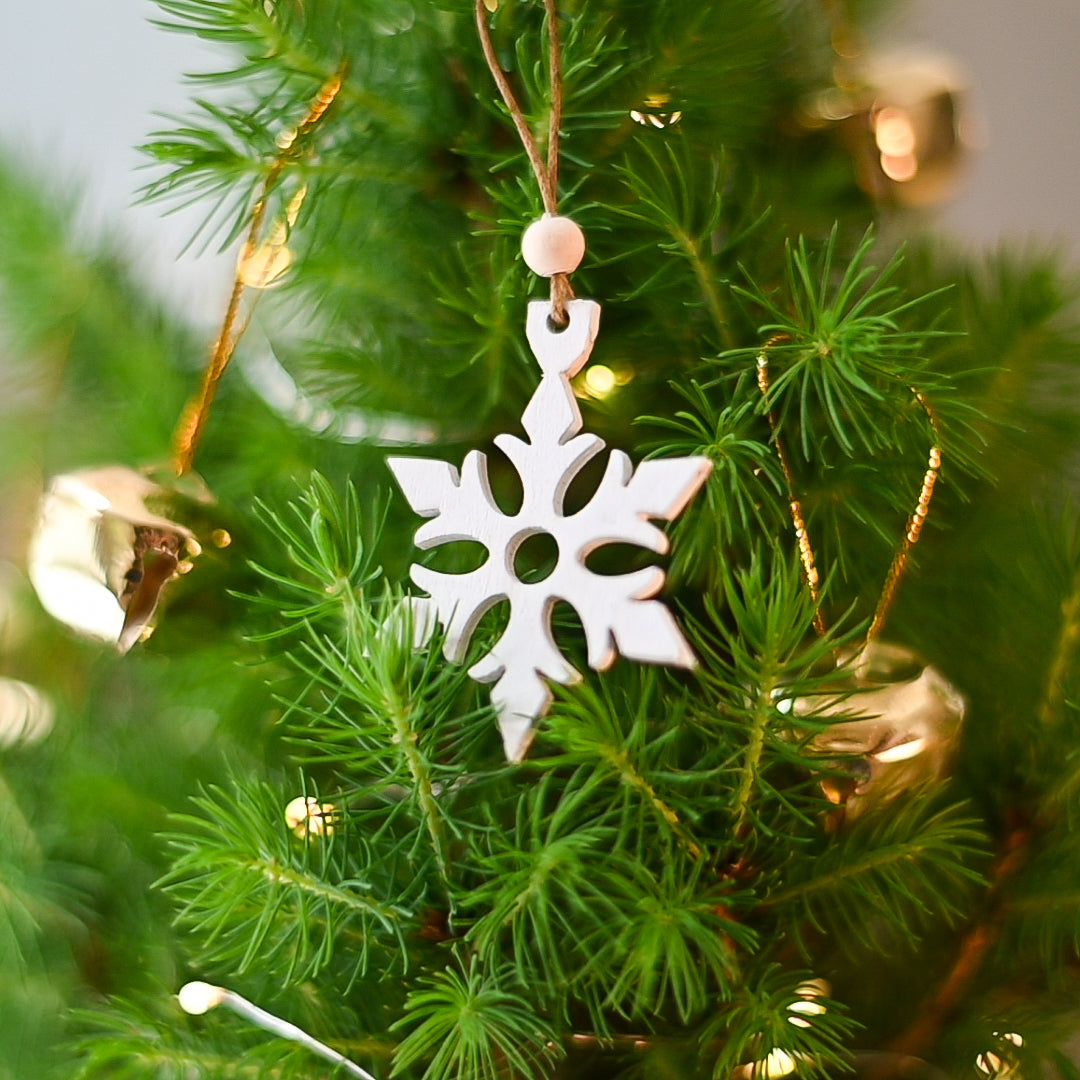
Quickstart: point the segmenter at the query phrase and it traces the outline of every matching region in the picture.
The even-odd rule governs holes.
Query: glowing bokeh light
[[[594,364],[587,369],[584,375],[584,381],[587,391],[592,395],[602,399],[612,393],[618,384],[618,379],[614,371],[608,366],[601,364]]]

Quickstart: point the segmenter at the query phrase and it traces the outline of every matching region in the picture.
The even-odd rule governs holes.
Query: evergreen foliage
[[[0,957],[23,981],[27,1016],[75,1001],[77,1040],[42,1057],[57,1033],[36,1021],[30,1057],[0,1032],[0,1077],[307,1077],[327,1072],[307,1051],[253,1031],[223,1009],[188,1019],[168,996],[189,977],[216,980],[300,1025],[377,1076],[453,1080],[750,1075],[834,1076],[867,1067],[866,1051],[917,1055],[960,1077],[1007,1032],[1024,1032],[1023,1070],[1076,1074],[1062,1050],[1080,946],[1078,680],[1080,530],[1057,506],[1076,455],[1077,332],[1062,268],[1045,255],[1005,253],[978,267],[915,240],[905,252],[885,240],[835,133],[796,131],[795,101],[829,79],[825,6],[754,1],[560,0],[565,65],[562,206],[584,227],[591,249],[574,287],[605,305],[595,357],[617,376],[610,396],[579,388],[587,426],[636,457],[705,454],[715,466],[704,490],[673,528],[668,597],[700,661],[690,673],[623,662],[558,693],[525,762],[506,764],[487,693],[441,655],[441,635],[414,649],[423,615],[405,601],[416,519],[392,489],[382,446],[338,441],[346,415],[393,421],[447,458],[515,426],[538,376],[524,340],[524,303],[541,289],[517,258],[518,237],[541,203],[477,44],[473,0],[156,0],[162,26],[227,46],[224,70],[198,76],[192,113],[150,137],[148,199],[208,207],[196,243],[228,245],[245,232],[258,202],[285,232],[294,264],[256,310],[260,342],[247,341],[225,383],[199,462],[235,542],[175,585],[156,636],[123,661],[66,635],[28,602],[22,644],[4,645],[11,671],[59,687],[56,740],[4,754],[0,784]],[[78,252],[62,204],[1,167],[0,283],[16,381],[47,367],[46,407],[13,395],[0,431],[6,484],[36,455],[50,472],[106,461],[162,460],[202,351],[126,278],[116,255]],[[968,717],[950,778],[844,817],[830,793],[857,776],[866,756],[821,750],[821,737],[873,707],[847,690],[935,443],[944,451],[938,492],[885,633],[929,660],[967,695]],[[542,133],[551,107],[543,2],[502,0],[488,20],[532,126]],[[284,419],[259,397],[258,350],[283,363],[321,421],[307,426]],[[820,604],[807,588],[789,511],[799,499],[822,574]],[[555,634],[578,668],[586,670],[578,618],[560,606]],[[521,488],[508,462],[491,454],[495,498],[510,508]],[[317,125],[298,131],[318,92],[338,75],[343,86]],[[293,829],[283,809],[297,795],[331,808]],[[423,557],[445,571],[470,565],[464,545]],[[473,659],[500,633],[498,608],[481,623]],[[754,371],[764,355],[772,381],[763,395]],[[567,504],[589,499],[587,469]]]

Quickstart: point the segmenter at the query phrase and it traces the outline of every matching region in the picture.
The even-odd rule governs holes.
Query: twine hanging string
[[[345,64],[320,87],[306,115],[297,127],[280,140],[280,152],[271,163],[252,211],[248,230],[219,334],[216,340],[198,392],[185,408],[174,435],[174,469],[177,476],[183,476],[192,469],[220,382],[247,327],[246,320],[238,324],[241,300],[248,284],[243,268],[251,264],[257,253],[266,215],[269,194],[307,137],[323,118],[338,95],[344,83]]]
[[[910,391],[928,418],[934,437],[916,505],[908,521],[902,544],[893,557],[866,636],[864,648],[879,636],[896,595],[907,566],[911,552],[918,542],[929,511],[942,462],[941,429],[937,415],[923,394],[912,386]],[[819,636],[823,636],[827,629],[821,610],[820,577],[801,504],[796,492],[794,477],[785,443],[779,431],[775,413],[769,400],[770,388],[768,349],[791,341],[789,335],[781,334],[769,339],[764,345],[756,360],[757,384],[767,407],[766,413],[787,489],[790,511],[806,582],[815,605],[814,626]]]
[[[549,120],[546,161],[541,154],[538,144],[506,74],[499,64],[488,23],[489,5],[485,0],[475,0],[476,23],[484,57],[497,87],[514,123],[537,181],[545,212],[553,216],[558,215],[559,142],[563,108],[561,47],[556,0],[544,0],[549,40],[549,78],[551,90],[551,107]],[[566,273],[551,275],[552,320],[563,327],[568,321],[566,305],[575,296]]]

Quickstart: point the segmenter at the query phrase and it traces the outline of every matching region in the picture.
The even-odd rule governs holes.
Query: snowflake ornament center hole
[[[540,582],[550,577],[558,562],[559,556],[559,547],[556,538],[548,532],[534,532],[525,535],[518,543],[513,556],[513,568],[515,576],[524,583]]]

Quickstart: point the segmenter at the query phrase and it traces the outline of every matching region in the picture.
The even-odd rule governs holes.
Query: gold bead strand
[[[934,436],[934,442],[929,451],[928,460],[916,506],[910,517],[901,547],[895,554],[880,595],[873,619],[867,633],[866,644],[876,639],[882,629],[904,573],[912,550],[919,541],[923,527],[928,516],[943,458],[940,424],[935,411],[921,392],[913,387],[911,392],[928,417]]]
[[[794,475],[787,452],[786,445],[779,432],[774,412],[768,399],[770,388],[768,350],[772,347],[790,340],[787,335],[777,335],[766,342],[757,358],[756,369],[758,387],[767,406],[767,416],[774,444],[786,485],[791,516],[805,579],[815,606],[813,625],[819,636],[824,636],[827,630],[821,610],[820,577],[801,504],[795,492]]]

